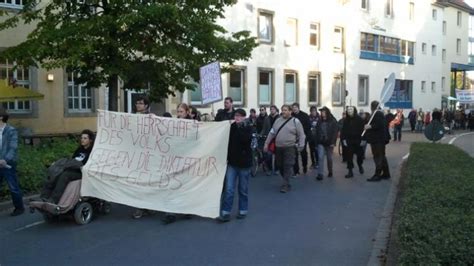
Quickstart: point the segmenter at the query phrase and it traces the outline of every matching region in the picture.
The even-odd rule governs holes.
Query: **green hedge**
[[[400,252],[399,263],[403,265],[474,265],[474,159],[455,146],[442,144],[416,143],[411,146],[410,155],[407,164],[406,176],[404,177],[400,213],[400,218],[398,222],[398,237]]]
[[[41,188],[46,176],[46,167],[62,157],[70,157],[78,145],[78,141],[76,139],[56,138],[52,138],[54,139],[42,141],[41,145],[34,147],[27,145],[20,144],[18,152],[19,159],[17,171],[21,189],[25,195],[37,193]],[[10,197],[10,194],[7,188],[6,182],[3,182],[3,185],[0,191],[0,199],[6,199]]]

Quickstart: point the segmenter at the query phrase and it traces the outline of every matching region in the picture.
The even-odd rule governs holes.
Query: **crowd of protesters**
[[[354,178],[354,156],[360,174],[366,173],[363,166],[367,146],[370,145],[375,165],[375,173],[366,181],[373,182],[391,178],[387,159],[385,155],[385,147],[391,139],[390,129],[393,129],[393,141],[401,141],[405,118],[403,110],[399,109],[393,114],[389,109],[384,114],[376,100],[371,103],[371,113],[359,111],[353,106],[348,106],[343,113],[341,118],[338,122],[328,107],[319,108],[314,106],[310,107],[309,114],[301,110],[299,104],[283,105],[280,109],[274,105],[259,108],[259,113],[254,109],[250,109],[249,116],[244,109],[234,108],[232,98],[228,97],[224,101],[224,108],[217,111],[214,121],[227,121],[231,124],[227,160],[227,166],[221,200],[221,211],[218,221],[225,222],[230,220],[235,190],[238,194],[238,219],[244,219],[248,212],[248,186],[252,164],[252,139],[257,133],[264,140],[259,146],[263,155],[261,161],[266,175],[275,175],[278,171],[282,178],[280,193],[288,193],[291,189],[291,179],[302,173],[307,174],[309,168],[316,170],[315,181],[322,181],[324,177],[333,178],[333,154],[339,137],[342,153],[342,158],[347,166],[346,178]],[[0,110],[0,182],[5,177],[9,186],[15,208],[11,215],[15,216],[24,212],[21,193],[16,176],[16,163],[17,137],[16,130],[7,124],[8,116],[5,110]],[[448,110],[432,111],[449,129],[469,128],[474,131],[474,112],[468,113],[461,109],[454,112]],[[46,201],[57,202],[69,181],[82,178],[75,172],[66,174],[46,183],[41,195]],[[412,132],[421,132],[433,120],[431,112],[420,110],[411,110],[408,115],[408,121]],[[81,157],[82,164],[86,161],[93,145],[94,134],[86,129],[81,135],[80,145],[73,157]],[[195,107],[182,103],[177,106],[176,118],[201,120],[201,116]],[[135,103],[135,113],[140,114],[149,114],[150,101],[145,97],[138,97]],[[191,216],[166,213],[163,219],[164,224],[174,223],[178,217],[191,218]],[[153,211],[136,208],[131,216],[137,219]],[[171,113],[163,113],[162,117],[172,117]]]

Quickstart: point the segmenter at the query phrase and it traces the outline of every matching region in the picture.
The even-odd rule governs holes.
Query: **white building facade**
[[[249,30],[257,38],[260,45],[254,50],[249,61],[235,62],[233,71],[222,75],[223,95],[233,97],[235,105],[248,109],[263,106],[300,103],[302,110],[308,111],[310,106],[329,106],[337,118],[341,116],[344,106],[352,105],[369,112],[371,100],[378,100],[386,77],[394,71],[397,80],[394,95],[384,107],[401,109],[421,108],[428,110],[442,107],[442,98],[451,95],[452,68],[468,64],[468,54],[469,6],[456,3],[461,1],[401,0],[363,0],[313,1],[295,0],[291,2],[268,0],[241,0],[227,10],[225,19],[218,22],[229,31]],[[200,91],[183,93],[182,100],[200,108],[204,112],[211,111],[211,106],[200,106]],[[223,108],[223,102],[214,104],[213,109]]]

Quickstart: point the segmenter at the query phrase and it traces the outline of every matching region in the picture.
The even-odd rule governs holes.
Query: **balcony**
[[[367,51],[361,51],[360,55],[360,59],[367,59],[372,60],[389,62],[405,64],[409,64],[413,65],[414,63],[414,57],[409,56],[405,56],[395,55],[385,54]]]

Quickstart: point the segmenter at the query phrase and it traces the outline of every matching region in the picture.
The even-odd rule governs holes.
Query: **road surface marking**
[[[15,229],[14,232],[22,231],[23,230],[39,225],[44,223],[44,221],[39,221],[32,223],[22,227]]]
[[[405,160],[409,157],[410,153],[407,153],[406,155],[401,158],[404,160]]]
[[[455,142],[457,138],[467,135],[474,134],[474,132],[470,132],[468,133],[464,133],[454,137],[454,138],[449,141],[449,144],[453,144],[454,142],[454,140]]]

